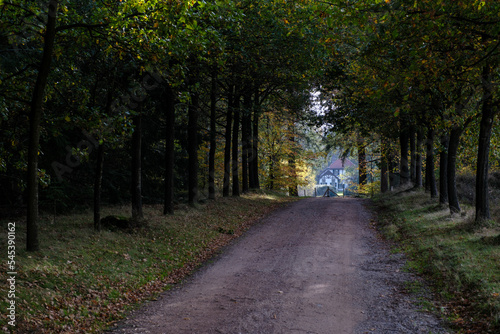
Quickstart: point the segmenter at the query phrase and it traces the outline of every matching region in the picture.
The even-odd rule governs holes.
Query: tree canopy
[[[62,211],[81,203],[89,203],[92,196],[98,230],[100,199],[110,203],[132,200],[132,216],[140,223],[142,201],[164,204],[164,213],[173,213],[174,204],[186,198],[194,206],[206,189],[213,200],[219,188],[227,196],[231,187],[233,196],[257,187],[281,188],[294,196],[317,155],[305,148],[309,130],[304,130],[304,123],[330,124],[329,130],[352,142],[353,151],[368,151],[381,166],[381,171],[399,175],[402,183],[412,181],[417,187],[421,184],[416,175],[425,167],[425,186],[435,196],[434,154],[439,152],[440,194],[451,194],[441,198],[454,211],[461,210],[453,198],[456,155],[467,151],[470,167],[477,171],[476,221],[489,220],[488,193],[488,172],[491,162],[498,164],[498,130],[494,125],[500,99],[497,82],[499,71],[500,4],[494,1],[376,0],[344,1],[279,0],[251,1],[200,1],[88,0],[14,1],[0,1],[0,167],[3,203],[11,207],[28,207],[28,250],[37,250],[38,209]],[[319,116],[311,105],[311,93],[320,92],[325,113]],[[394,154],[394,145],[400,144],[399,154]]]

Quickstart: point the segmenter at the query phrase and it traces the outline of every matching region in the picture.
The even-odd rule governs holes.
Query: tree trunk
[[[410,179],[409,170],[408,157],[408,153],[409,145],[408,147],[409,137],[409,133],[407,129],[401,129],[400,134],[400,184],[403,185],[409,183]]]
[[[217,80],[217,75],[215,70],[212,76],[211,88],[210,97],[210,139],[209,162],[209,171],[208,178],[209,182],[208,189],[209,195],[209,199],[215,199],[215,164],[216,142],[216,102]]]
[[[268,189],[270,190],[274,190],[275,171],[275,158],[273,154],[270,158],[269,163],[269,185]]]
[[[193,93],[191,96],[191,102],[188,108],[188,141],[187,145],[188,155],[188,202],[190,206],[194,206],[198,201],[199,194],[198,187],[198,109],[199,97],[197,93]]]
[[[104,142],[98,146],[97,151],[97,155],[95,172],[94,187],[94,230],[99,231],[101,230],[100,213],[101,196],[102,182],[103,169],[104,157]]]
[[[493,106],[493,90],[491,68],[489,64],[484,66],[482,74],[482,81],[483,95],[479,138],[477,163],[476,186],[476,211],[475,222],[479,224],[491,218],[489,204],[488,183],[489,161],[490,139],[496,111]]]
[[[296,154],[294,149],[292,149],[289,154],[288,163],[288,164],[290,171],[289,192],[289,196],[292,196],[297,197],[298,195],[298,184],[297,180],[296,161]],[[289,129],[291,133],[291,135],[289,139],[293,146],[295,142],[295,138],[293,126],[292,124]]]
[[[249,184],[249,189],[255,189],[256,187],[255,182],[254,163],[254,159],[256,159],[256,155],[253,150],[254,135],[253,132],[253,122],[251,118],[251,113],[248,117],[248,123],[249,121],[248,128],[249,133],[248,152],[248,162]]]
[[[416,138],[415,127],[411,126],[409,131],[410,147],[410,179],[413,184],[415,184],[416,180]]]
[[[447,174],[448,200],[450,212],[452,213],[459,213],[461,210],[459,203],[458,195],[456,185],[456,166],[457,154],[459,146],[460,137],[464,129],[458,127],[454,127],[450,133],[448,144],[448,151]]]
[[[38,155],[40,135],[40,126],[43,112],[42,109],[48,77],[50,73],[50,69],[56,34],[56,24],[57,18],[58,2],[53,0],[49,2],[48,18],[44,38],[44,45],[42,57],[30,104],[29,125],[28,159],[27,174],[27,232],[26,247],[27,251],[35,251],[39,250],[38,226]]]
[[[416,154],[416,162],[415,181],[414,188],[418,189],[422,187],[423,183],[422,182],[422,151],[423,135],[422,130],[418,129],[417,132]]]
[[[142,116],[140,113],[133,118],[134,131],[132,135],[132,144],[131,142],[132,149],[131,156],[132,160],[131,169],[131,182],[132,216],[132,220],[136,223],[143,221],[142,198],[142,128]]]
[[[228,105],[226,118],[225,135],[224,163],[223,193],[223,197],[229,197],[230,183],[231,161],[231,130],[233,110],[234,109],[233,102],[234,97],[231,91],[228,98]]]
[[[232,196],[236,197],[240,196],[239,175],[239,142],[239,130],[240,120],[239,122],[240,114],[240,97],[236,94],[234,103],[235,107],[234,111],[232,146]]]
[[[389,177],[389,185],[391,192],[396,186],[397,188],[398,184],[395,171],[397,167],[397,163],[395,161],[394,153],[392,145],[389,144],[388,150],[388,154],[387,159],[388,157]]]
[[[165,91],[165,112],[166,126],[165,141],[166,139],[165,148],[165,169],[164,192],[164,207],[163,214],[174,214],[174,175],[175,153],[175,94],[171,87],[167,84]]]
[[[440,154],[439,191],[439,202],[442,206],[448,203],[449,197],[449,187],[448,183],[449,177],[449,173],[448,169],[449,163],[449,148],[450,138],[448,134],[443,134],[440,139],[442,148]]]
[[[434,138],[435,134],[433,129],[429,129],[427,134],[426,151],[426,185],[428,185],[428,190],[431,194],[431,198],[437,198],[438,194],[437,189],[436,179],[434,171]]]
[[[367,184],[367,172],[366,151],[366,147],[364,143],[361,138],[358,138],[358,153],[359,175],[359,183],[360,187]]]
[[[259,158],[258,153],[259,131],[259,125],[260,113],[257,107],[255,107],[253,118],[252,127],[253,125],[252,132],[252,147],[251,160],[252,172],[251,170],[253,182],[251,189],[260,189],[259,170]]]
[[[255,89],[253,105],[253,111],[252,134],[252,149],[251,158],[253,186],[250,187],[253,189],[260,189],[259,172],[259,159],[258,152],[259,130],[260,109],[259,100],[259,91],[256,87]]]
[[[383,194],[389,190],[388,177],[388,150],[387,139],[382,137],[381,148],[381,187],[380,189]]]
[[[242,193],[248,192],[249,188],[250,151],[251,129],[251,122],[250,118],[252,105],[252,101],[251,94],[246,94],[244,98],[244,103],[242,119],[242,183]]]

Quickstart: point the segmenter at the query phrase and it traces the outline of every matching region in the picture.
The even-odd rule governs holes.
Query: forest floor
[[[400,253],[392,251],[389,243],[380,238],[376,228],[376,219],[368,206],[370,200],[345,198],[309,198],[291,204],[273,212],[251,228],[212,261],[204,266],[183,283],[140,308],[109,331],[114,334],[145,333],[266,333],[334,333],[451,333],[437,316],[428,311],[436,309],[423,280],[407,269],[405,257]]]
[[[144,205],[145,224],[140,228],[122,231],[103,229],[100,233],[93,230],[93,215],[91,209],[59,215],[45,214],[40,217],[39,223],[40,251],[28,253],[25,249],[26,225],[25,216],[0,221],[0,249],[7,251],[7,240],[14,236],[16,248],[15,259],[16,280],[13,286],[6,280],[0,280],[0,309],[7,310],[11,292],[15,292],[16,307],[14,311],[15,325],[8,324],[7,312],[0,313],[0,333],[22,334],[26,333],[49,334],[59,333],[76,334],[98,333],[107,328],[146,301],[155,298],[160,293],[171,288],[219,251],[233,239],[241,235],[256,222],[274,209],[298,199],[269,191],[256,191],[237,197],[218,198],[195,207],[179,204],[174,215],[162,215],[162,205]],[[130,213],[130,205],[103,207],[102,217],[109,215],[124,217]],[[7,261],[0,261],[0,271],[6,273],[13,270],[7,268]],[[15,226],[15,232],[7,238],[7,232],[11,226]]]

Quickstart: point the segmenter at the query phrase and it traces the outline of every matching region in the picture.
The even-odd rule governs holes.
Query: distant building
[[[350,167],[356,167],[354,163],[349,160],[350,159],[344,158],[346,159],[338,159],[333,162],[319,174],[317,178],[318,180],[317,184],[320,186],[328,186],[335,191],[342,191],[349,186],[350,180],[344,176],[345,172],[345,168]]]

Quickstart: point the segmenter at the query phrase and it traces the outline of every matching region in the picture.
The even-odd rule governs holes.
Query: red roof
[[[355,167],[354,163],[352,163],[349,159],[345,158],[343,162],[342,159],[338,159],[331,164],[328,168],[331,169],[339,169],[347,167]]]

